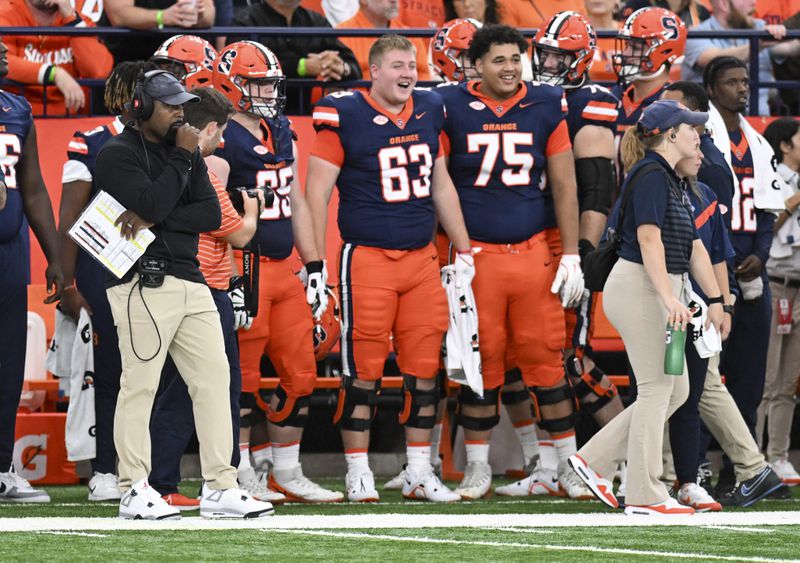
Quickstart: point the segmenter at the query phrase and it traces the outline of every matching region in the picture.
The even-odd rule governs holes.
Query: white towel
[[[756,208],[777,213],[784,208],[784,201],[781,194],[780,180],[777,171],[777,161],[774,156],[774,151],[767,141],[754,129],[744,117],[740,115],[739,122],[752,154],[754,165],[754,204]],[[723,154],[732,171],[730,139],[723,118],[713,104],[709,104],[709,119],[706,126],[711,132],[715,144]],[[740,196],[740,189],[736,174],[733,173],[736,196]]]
[[[449,308],[449,325],[443,348],[443,354],[446,372],[449,379],[462,385],[468,385],[478,396],[483,397],[483,385],[478,333],[478,319],[474,296],[470,284],[459,289],[455,288],[455,266],[446,266],[441,269],[442,283],[446,292]]]
[[[796,209],[780,228],[773,239],[772,245],[770,249],[770,257],[777,258],[783,258],[791,256],[793,252],[792,247],[800,246],[800,210]],[[794,196],[800,189],[799,183],[800,179],[797,173],[783,163],[778,165],[778,175],[781,181],[782,197],[784,201]]]

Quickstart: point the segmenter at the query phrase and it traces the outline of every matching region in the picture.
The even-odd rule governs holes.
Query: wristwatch
[[[734,305],[723,305],[723,312],[726,314],[733,316],[734,310]]]

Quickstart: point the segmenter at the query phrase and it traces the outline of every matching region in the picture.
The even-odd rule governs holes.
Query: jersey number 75
[[[520,152],[519,147],[531,147],[533,143],[533,133],[504,132],[502,133],[473,133],[467,135],[467,152],[474,153],[484,151],[479,173],[474,183],[476,187],[486,187],[491,179],[496,163],[502,149],[503,160],[508,167],[501,170],[500,179],[506,187],[525,186],[531,184],[531,176],[530,172],[534,164],[534,156],[529,152]]]

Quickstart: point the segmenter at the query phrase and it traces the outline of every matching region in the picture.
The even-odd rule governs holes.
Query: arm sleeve
[[[756,209],[757,227],[755,241],[755,246],[753,254],[757,256],[765,267],[769,256],[769,252],[774,237],[773,228],[776,217],[773,213],[766,211]]]
[[[177,232],[198,233],[209,232],[221,227],[221,210],[219,198],[209,179],[207,168],[197,152],[195,154],[192,173],[189,187],[191,199],[189,203],[175,206],[160,225],[163,229]]]
[[[143,155],[138,154],[133,148],[120,145],[103,148],[99,154],[95,170],[95,179],[99,187],[114,197],[127,209],[131,210],[148,222],[159,224],[166,218],[179,199],[187,183],[193,155],[180,147],[173,150],[162,173],[154,181],[148,177]],[[217,227],[218,223],[205,230],[210,230]]]
[[[627,187],[633,190],[630,203],[636,227],[645,224],[654,224],[661,228],[665,217],[669,193],[663,175],[660,171],[652,171],[637,179],[636,184]]]
[[[733,190],[732,179],[729,170],[723,170],[721,166],[715,165],[700,168],[697,179],[711,188],[716,195],[724,224],[729,231],[731,227],[731,214]]]

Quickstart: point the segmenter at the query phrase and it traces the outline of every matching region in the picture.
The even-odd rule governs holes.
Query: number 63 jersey
[[[264,140],[259,139],[234,119],[230,120],[223,136],[223,144],[214,154],[229,162],[230,168],[227,188],[244,187],[249,189],[266,187],[274,191],[273,204],[265,208],[260,215],[257,236],[260,254],[279,261],[290,256],[294,243],[291,221],[291,193],[293,177],[292,165],[294,161],[293,144],[295,137],[288,119],[282,115],[279,119],[261,120],[260,126],[263,132]]]
[[[7,200],[5,208],[0,211],[0,242],[8,241],[18,234],[23,223],[24,211],[22,198],[17,185],[16,167],[20,158],[25,140],[33,124],[30,105],[23,97],[0,90],[0,180],[5,182],[7,189]]]
[[[340,168],[337,184],[339,192],[338,223],[342,239],[347,243],[394,250],[418,249],[430,244],[434,226],[435,215],[431,194],[431,179],[434,162],[440,154],[439,136],[444,122],[444,112],[441,98],[434,92],[415,90],[399,115],[384,109],[365,92],[339,92],[326,97],[318,103],[313,112],[314,126],[318,134],[311,154],[330,162]]]
[[[445,153],[449,155],[448,169],[458,192],[465,221],[471,239],[487,243],[512,244],[527,240],[548,226],[543,174],[547,157],[572,149],[565,118],[567,107],[561,88],[539,83],[523,83],[518,93],[503,102],[497,101],[481,93],[478,80],[454,86],[438,88],[437,92],[444,100],[446,109],[445,134]]]

